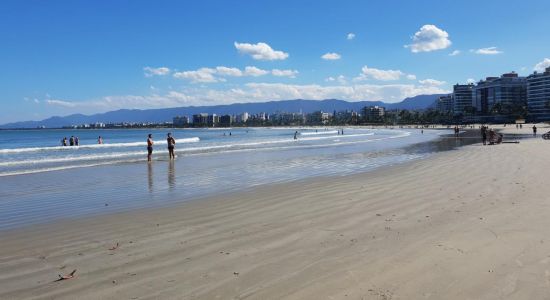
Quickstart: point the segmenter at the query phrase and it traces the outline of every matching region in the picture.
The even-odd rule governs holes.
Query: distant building
[[[550,120],[550,66],[542,73],[535,73],[527,77],[527,102],[529,114],[529,117],[535,120],[540,120],[538,121],[546,120],[544,121]]]
[[[245,112],[237,116],[236,122],[241,123],[246,123],[248,121],[249,117],[249,116],[248,112]]]
[[[231,127],[233,121],[233,117],[230,115],[221,115],[219,119],[219,123],[221,127]]]
[[[457,84],[453,86],[453,93],[452,97],[454,102],[453,103],[453,114],[458,115],[464,114],[467,110],[472,108],[473,106],[472,98],[472,94],[474,86],[473,84],[469,84],[463,85]]]
[[[211,114],[213,115],[208,115],[207,119],[207,123],[208,127],[216,127],[219,123],[219,116],[215,115],[217,114]]]
[[[504,74],[500,77],[488,77],[484,80],[479,81],[477,85],[473,88],[472,101],[476,114],[486,115],[490,114],[507,115],[518,111],[519,108],[527,105],[527,81],[525,77],[521,77],[514,72]]]
[[[379,120],[384,117],[385,113],[385,108],[380,106],[367,106],[363,108],[363,118],[367,121],[374,121]]]
[[[450,95],[440,96],[438,99],[436,103],[436,110],[442,113],[449,113],[453,111],[454,102],[453,99],[452,94],[448,94]]]
[[[186,116],[177,116],[173,118],[173,126],[178,127],[183,127],[188,125],[189,123],[189,118]]]
[[[199,113],[201,114],[197,114],[193,115],[193,126],[196,127],[203,127],[208,126],[208,119],[209,115],[206,113]]]

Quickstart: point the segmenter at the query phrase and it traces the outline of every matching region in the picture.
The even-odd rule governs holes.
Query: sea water
[[[403,151],[404,147],[436,139],[446,131],[425,131],[423,135],[419,130],[350,128],[335,128],[233,128],[229,129],[115,129],[93,130],[0,130],[0,229],[10,228],[62,219],[148,207],[163,206],[217,194],[240,191],[260,185],[292,181],[321,176],[339,176],[368,171],[376,168],[421,158],[429,154]],[[176,161],[168,160],[166,135],[171,132],[176,141]],[[147,163],[146,139],[149,133],[153,135],[154,144],[153,163]],[[73,136],[79,138],[79,146],[61,146],[61,140]],[[104,144],[98,144],[99,135]]]

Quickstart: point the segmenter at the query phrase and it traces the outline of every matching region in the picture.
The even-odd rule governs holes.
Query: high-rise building
[[[544,120],[550,120],[550,66],[542,73],[535,73],[527,77],[527,101],[528,107],[529,117],[535,120],[541,121]]]
[[[448,94],[450,95],[440,96],[438,99],[436,103],[436,110],[442,113],[448,113],[453,111],[453,99],[452,94]]]
[[[473,105],[475,108],[477,114],[485,115],[490,114],[509,115],[515,113],[517,113],[520,108],[526,106],[527,100],[527,81],[525,77],[521,77],[514,72],[504,74],[500,77],[488,77],[484,80],[479,81],[473,90]]]
[[[173,126],[180,127],[187,126],[189,123],[189,118],[186,116],[177,116],[173,118]]]
[[[197,114],[193,115],[193,126],[196,127],[200,127],[207,126],[208,124],[208,113],[199,113],[201,114]]]
[[[231,127],[233,121],[233,117],[230,115],[222,115],[221,117],[220,115],[219,122],[221,127]]]
[[[211,114],[213,115],[208,115],[207,119],[207,123],[209,127],[214,127],[218,125],[219,123],[219,116],[215,114]]]
[[[472,99],[472,93],[474,85],[470,84],[463,85],[457,84],[453,86],[453,93],[452,97],[454,102],[453,105],[453,111],[455,115],[462,115],[466,113],[468,109],[469,109],[473,106]]]
[[[380,106],[367,106],[363,108],[363,116],[366,121],[371,121],[378,120],[384,116],[385,114],[385,108]]]

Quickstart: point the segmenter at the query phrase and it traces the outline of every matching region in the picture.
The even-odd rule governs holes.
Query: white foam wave
[[[331,131],[326,131],[308,132],[302,132],[299,134],[303,136],[316,135],[321,135],[334,134],[338,134],[339,131],[335,130],[329,130]]]
[[[96,144],[73,146],[61,146],[39,147],[18,148],[8,149],[0,149],[0,154],[23,153],[31,152],[50,151],[74,151],[80,149],[99,149],[110,148],[133,147],[144,147],[148,144],[145,142],[128,142],[126,143],[114,143]],[[193,137],[191,138],[176,139],[176,144],[189,143],[193,143],[201,141],[198,137]],[[155,145],[165,145],[168,143],[164,140],[159,141],[155,141]]]

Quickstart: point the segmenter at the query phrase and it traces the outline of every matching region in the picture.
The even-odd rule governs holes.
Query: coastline
[[[542,175],[550,166],[546,156],[548,141],[532,139],[515,144],[482,147],[478,144],[436,154],[427,159],[380,169],[369,173],[260,187],[251,191],[187,203],[174,207],[122,213],[7,232],[1,236],[0,263],[0,299],[36,299],[45,298],[68,299],[151,299],[158,298],[197,299],[234,298],[271,299],[419,299],[499,299],[503,297],[517,299],[543,299],[548,293],[550,278],[548,269],[550,244],[547,239],[550,222],[547,217],[550,209],[545,200],[550,191]],[[68,273],[77,268],[76,279],[52,283],[58,275]],[[118,250],[107,250],[120,242]]]

